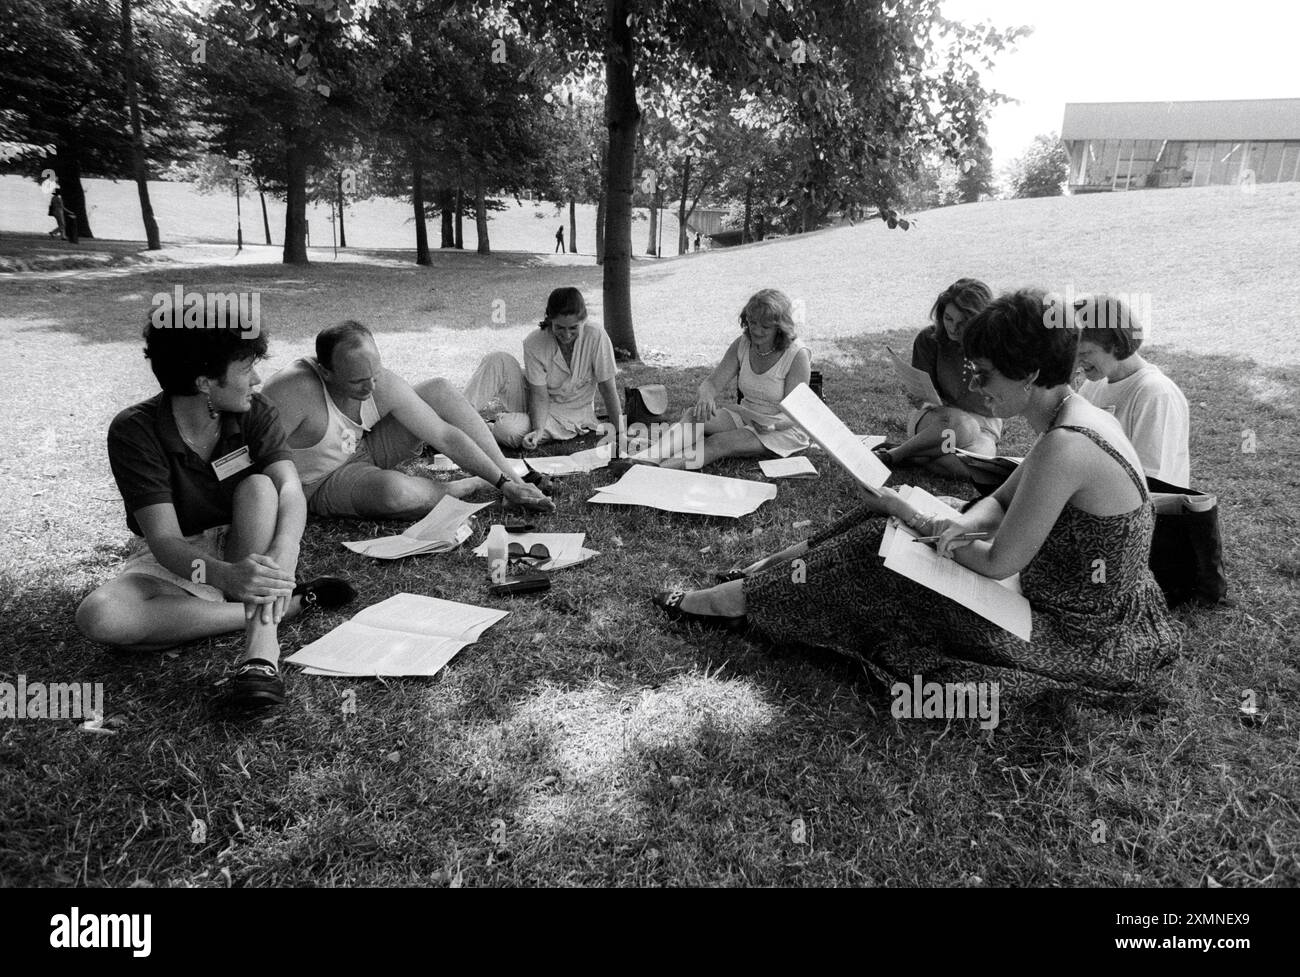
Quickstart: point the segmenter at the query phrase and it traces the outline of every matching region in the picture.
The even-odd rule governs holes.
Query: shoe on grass
[[[344,606],[352,601],[356,596],[356,590],[348,581],[338,577],[320,576],[297,586],[291,593],[302,598],[302,611],[312,608],[335,609]]]
[[[237,708],[252,709],[283,704],[285,697],[285,686],[277,666],[267,660],[254,658],[240,663],[230,683],[230,705]]]

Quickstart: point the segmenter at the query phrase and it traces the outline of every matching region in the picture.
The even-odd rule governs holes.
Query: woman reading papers
[[[1045,328],[1043,294],[1023,291],[998,299],[968,324],[962,342],[975,371],[969,388],[980,393],[991,415],[1024,417],[1040,436],[1022,465],[992,496],[979,500],[957,519],[930,519],[888,488],[819,534],[752,567],[747,577],[706,590],[658,595],[656,601],[673,619],[689,619],[737,629],[748,624],[774,641],[830,647],[902,676],[957,671],[964,681],[998,681],[1003,695],[1061,687],[1111,695],[1142,696],[1152,671],[1178,651],[1181,638],[1166,616],[1164,599],[1147,565],[1155,516],[1135,452],[1113,417],[1073,393],[1068,383],[1074,364],[1077,336],[1072,328]],[[886,524],[880,516],[891,515],[926,535],[937,536],[937,553],[989,578],[1003,579],[1017,573],[1033,619],[1030,641],[1022,640],[951,600],[885,568],[878,551]],[[905,638],[877,648],[878,641],[892,634]],[[989,533],[988,539],[963,539],[970,533]],[[785,561],[801,559],[798,573]]]

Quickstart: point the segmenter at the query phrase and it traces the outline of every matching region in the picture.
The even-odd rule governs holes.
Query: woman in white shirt
[[[1078,392],[1092,404],[1114,415],[1137,451],[1146,474],[1176,486],[1187,487],[1190,479],[1189,448],[1189,406],[1180,388],[1157,367],[1147,361],[1137,352],[1142,343],[1143,327],[1123,300],[1103,295],[1077,300],[1074,307],[1075,324],[1080,328],[1077,361],[1086,379]]]
[[[466,390],[466,398],[492,425],[495,438],[502,446],[532,449],[546,440],[567,440],[599,428],[593,405],[595,393],[599,390],[618,439],[622,433],[622,416],[616,384],[617,373],[612,345],[604,329],[587,322],[586,304],[578,288],[562,287],[551,292],[539,330],[528,336],[523,343],[524,368],[508,352],[489,353],[479,365]]]

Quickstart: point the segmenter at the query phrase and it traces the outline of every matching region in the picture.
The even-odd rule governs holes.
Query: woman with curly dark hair
[[[1147,565],[1155,517],[1136,452],[1114,418],[1070,390],[1077,340],[1073,326],[1047,327],[1042,292],[1024,290],[996,300],[967,325],[962,343],[975,371],[969,387],[980,393],[993,417],[1022,416],[1039,435],[1023,464],[994,494],[971,505],[957,520],[927,518],[888,488],[822,532],[756,566],[747,577],[705,590],[658,595],[656,602],[674,619],[689,619],[737,629],[747,624],[776,642],[827,647],[862,659],[896,677],[954,671],[965,681],[995,680],[1004,693],[1058,687],[1140,697],[1153,670],[1179,650],[1181,638],[1167,617],[1165,600]],[[1001,580],[1017,574],[1032,611],[1031,640],[1022,640],[955,602],[887,569],[877,552],[886,523],[880,516],[892,516],[937,539],[937,552],[982,575]],[[987,533],[987,540],[962,539],[968,533]],[[804,561],[796,574],[786,561]],[[892,635],[906,640],[879,644]]]

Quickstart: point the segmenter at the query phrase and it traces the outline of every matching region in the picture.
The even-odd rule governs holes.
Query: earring
[[[219,417],[219,412],[214,408],[209,394],[206,399],[206,408],[210,418],[215,419]]]

